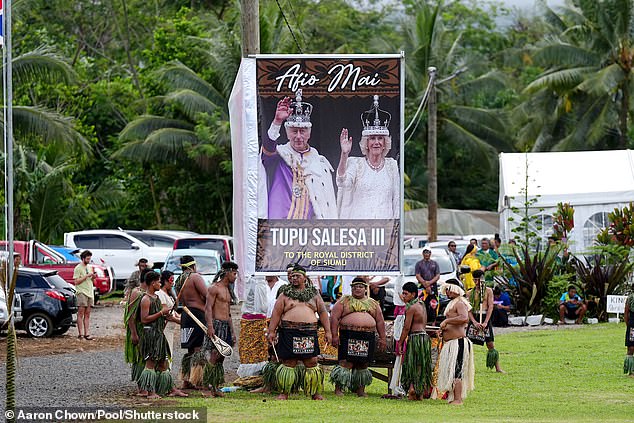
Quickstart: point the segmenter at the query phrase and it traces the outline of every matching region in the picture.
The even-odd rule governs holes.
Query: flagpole
[[[13,257],[14,251],[14,201],[13,190],[14,184],[13,175],[13,114],[12,101],[13,97],[12,82],[12,52],[11,21],[11,6],[12,0],[3,0],[3,15],[4,19],[3,32],[4,41],[3,50],[4,54],[3,73],[4,77],[5,109],[4,123],[5,133],[5,172],[6,186],[5,190],[6,218],[6,237],[8,249],[8,258],[7,262],[8,276],[7,281],[12,280],[14,263]]]
[[[13,98],[12,81],[12,21],[11,16],[12,0],[3,0],[3,14],[4,24],[2,28],[4,40],[3,53],[3,76],[5,99],[4,107],[5,149],[5,170],[6,238],[8,249],[6,286],[12,286],[13,276],[15,270],[13,257],[14,251],[14,204],[13,189],[14,185],[13,174],[13,113],[12,102]],[[10,354],[9,347],[7,351],[6,376],[6,403],[5,410],[15,411],[15,382],[16,356],[14,352]],[[9,336],[15,336],[14,327],[13,313],[9,313]],[[15,421],[14,416],[6,415],[8,421]],[[6,304],[9,310],[13,311],[13,304]],[[6,295],[7,300],[14,298],[14,294]],[[9,346],[9,339],[6,346]]]

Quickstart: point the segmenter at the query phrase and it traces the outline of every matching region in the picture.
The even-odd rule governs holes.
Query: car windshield
[[[454,271],[454,267],[453,263],[448,256],[438,256],[431,259],[438,263],[440,272],[441,274],[445,274],[450,273]],[[406,255],[404,259],[404,270],[403,274],[406,276],[414,276],[416,263],[422,259],[420,256],[408,256]]]
[[[142,241],[148,245],[154,247],[159,247],[172,248],[174,242],[174,238],[167,236],[160,235],[156,234],[152,234],[141,232],[127,232],[136,238]]]
[[[205,274],[216,274],[218,271],[218,261],[216,257],[210,256],[194,256],[196,263],[196,269],[198,273]],[[180,265],[180,260],[181,256],[173,256],[175,255],[169,257],[165,264],[165,269],[177,274],[182,272]]]
[[[205,249],[217,251],[220,255],[220,257],[225,257],[225,252],[224,241],[219,239],[205,239],[201,238],[199,239],[179,239],[176,243],[178,249]]]

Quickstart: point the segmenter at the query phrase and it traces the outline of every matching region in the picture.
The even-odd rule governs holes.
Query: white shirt
[[[278,280],[271,289],[267,282],[267,290],[268,306],[266,314],[267,318],[270,318],[277,299],[277,295],[279,290],[281,286],[282,286],[288,283],[282,279],[278,279]]]

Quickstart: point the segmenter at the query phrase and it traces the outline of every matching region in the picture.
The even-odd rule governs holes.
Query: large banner
[[[303,264],[308,271],[326,273],[382,274],[398,272],[402,241],[401,218],[403,213],[402,124],[402,59],[401,55],[379,56],[354,56],[256,57],[258,140],[257,242],[255,254],[255,273],[282,273],[290,262]]]

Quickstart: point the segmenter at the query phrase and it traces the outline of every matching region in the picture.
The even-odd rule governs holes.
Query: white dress
[[[344,176],[337,175],[336,181],[338,189],[337,196],[337,203],[339,218],[344,219],[399,219],[401,207],[400,200],[400,176],[396,160],[389,158],[385,158],[385,164],[379,171],[375,170],[370,167],[365,157],[348,157],[346,165],[346,171]]]

